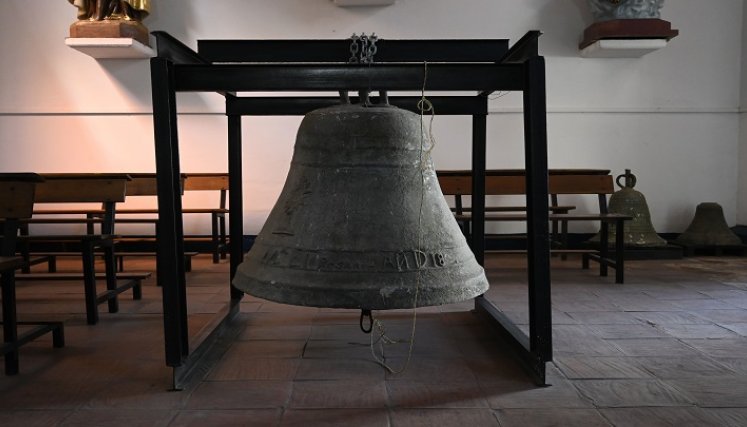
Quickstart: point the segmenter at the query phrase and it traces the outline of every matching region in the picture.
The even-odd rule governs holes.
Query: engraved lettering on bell
[[[455,264],[459,261],[445,253],[439,252],[428,253],[417,250],[409,250],[398,252],[369,252],[307,251],[295,249],[283,248],[268,250],[261,258],[261,264],[268,266],[300,270],[321,271],[350,271],[373,272],[413,271],[425,269],[436,269],[448,267],[449,259]]]

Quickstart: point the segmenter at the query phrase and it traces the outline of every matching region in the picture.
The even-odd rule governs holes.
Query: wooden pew
[[[228,179],[228,173],[187,173],[182,175],[182,192],[207,191],[217,192],[218,200],[216,205],[203,207],[191,206],[184,206],[182,212],[186,215],[209,214],[211,219],[211,227],[210,244],[213,263],[219,263],[221,259],[226,257],[228,245],[226,226]],[[157,196],[156,181],[156,173],[131,173],[132,182],[128,184],[127,196]],[[116,222],[121,224],[156,223],[158,210],[154,208],[118,208]],[[122,238],[123,241],[128,242],[138,241],[142,242],[155,241],[155,237]],[[191,257],[198,253],[188,251],[185,255],[185,266],[187,271],[191,271]],[[185,236],[185,240],[200,240],[200,237],[190,236]],[[139,255],[145,255],[148,253],[135,253]]]
[[[114,232],[115,205],[125,200],[127,182],[131,179],[127,174],[71,174],[43,174],[44,181],[36,186],[35,205],[49,203],[62,204],[101,203],[103,213],[101,218],[94,221],[100,225],[100,234],[85,233],[64,235],[34,234],[21,235],[21,239],[24,243],[25,256],[28,257],[33,245],[60,246],[64,252],[78,252],[82,258],[82,274],[67,274],[35,273],[17,275],[16,280],[35,281],[66,280],[82,280],[84,285],[87,320],[88,324],[95,324],[99,321],[98,305],[106,301],[110,314],[118,311],[118,295],[128,289],[133,289],[133,299],[141,299],[141,281],[151,276],[150,272],[131,272],[126,275],[116,275],[114,243],[116,236]],[[48,210],[37,210],[31,224],[43,223],[47,220],[54,225],[57,218],[43,218],[39,216],[58,215],[66,210],[59,208]],[[97,276],[94,263],[96,252],[101,252],[104,258],[105,274]],[[105,278],[106,288],[105,292],[98,293],[96,287],[97,278]],[[66,213],[79,215],[89,211],[74,207]],[[93,221],[89,218],[81,217],[78,223],[89,225]]]
[[[564,244],[563,248],[551,250],[556,253],[582,253],[582,268],[588,268],[590,259],[600,263],[600,276],[607,276],[608,266],[615,269],[617,283],[624,283],[623,233],[616,233],[614,258],[610,257],[609,245],[609,224],[615,224],[617,230],[623,230],[624,221],[632,219],[631,216],[607,213],[607,195],[614,192],[613,180],[608,170],[586,169],[559,169],[549,171],[548,191],[551,196],[549,221],[562,224],[561,236]],[[486,195],[523,195],[526,191],[524,170],[511,170],[490,170],[486,172],[485,183]],[[567,249],[567,225],[569,221],[599,221],[601,225],[601,241],[598,249],[571,250]],[[470,195],[472,190],[471,171],[437,171],[439,182],[444,195],[461,196]],[[557,212],[552,209],[558,206],[558,195],[597,195],[600,212],[585,214],[573,214],[566,212]],[[526,221],[526,213],[504,213],[494,207],[486,208],[486,221]],[[469,211],[462,209],[462,213],[455,213],[456,221],[470,223],[471,217]],[[553,226],[553,233],[557,234],[557,225]],[[522,206],[514,210],[526,210]]]
[[[141,236],[134,237],[119,233],[118,242],[154,241],[157,234],[157,216],[158,210],[154,208],[130,208],[118,206],[116,209],[115,224],[147,224],[151,224],[154,228],[154,233],[153,237]],[[132,180],[127,183],[126,195],[128,199],[135,197],[149,197],[155,199],[157,195],[157,185],[155,173],[128,173]],[[128,251],[119,251],[116,255],[119,272],[124,272],[124,261],[125,257],[136,256],[154,256],[156,252]],[[192,257],[198,255],[198,252],[185,252],[185,270],[188,272],[192,270]],[[100,217],[101,212],[92,212],[88,214],[90,218]],[[183,192],[185,175],[182,175],[182,192]]]
[[[13,375],[19,372],[19,347],[51,331],[53,338],[53,346],[57,348],[64,346],[64,328],[62,322],[18,322],[17,317],[15,283],[15,270],[21,268],[24,264],[24,258],[16,255],[16,244],[19,225],[19,220],[31,217],[32,213],[36,185],[44,180],[40,175],[28,173],[0,173],[0,222],[2,222],[2,243],[0,247],[0,281],[2,304],[3,343],[0,353],[4,356],[5,363],[5,375]],[[22,334],[18,334],[18,325],[28,325],[35,326]]]

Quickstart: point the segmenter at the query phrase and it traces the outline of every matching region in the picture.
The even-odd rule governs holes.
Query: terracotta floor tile
[[[212,426],[229,427],[272,426],[278,425],[281,415],[281,409],[255,409],[253,410],[185,410],[179,411],[175,418],[169,425],[169,427],[201,427]]]
[[[633,314],[620,311],[595,311],[593,312],[585,311],[579,312],[569,312],[568,315],[569,315],[580,323],[587,325],[629,325],[642,324],[641,320],[637,319]]]
[[[747,423],[747,408],[716,408],[714,409],[705,409],[704,411],[710,415],[718,419],[719,424],[718,425],[722,427],[744,427]]]
[[[741,338],[742,337],[734,339],[719,339],[715,340],[705,339],[683,339],[682,341],[688,345],[693,347],[711,357],[717,358],[742,357],[747,357],[747,339]]]
[[[557,409],[503,409],[495,411],[498,419],[502,427],[547,427],[562,426],[585,427],[609,427],[611,426],[601,415],[596,409],[567,409],[559,408]]]
[[[62,410],[57,411],[51,410],[4,410],[0,412],[0,425],[10,427],[18,426],[29,427],[46,427],[59,425],[65,418],[69,417],[72,411]]]
[[[302,356],[307,342],[303,340],[268,340],[264,341],[256,340],[248,341],[236,341],[228,348],[227,355],[246,359],[259,358],[297,358]]]
[[[310,426],[329,427],[333,427],[337,426],[342,427],[354,426],[359,427],[389,427],[389,418],[388,411],[383,408],[381,409],[289,409],[284,412],[280,425],[282,427],[305,427]]]
[[[333,408],[384,408],[387,403],[386,389],[384,382],[367,382],[340,380],[330,380],[326,381],[294,381],[290,404],[290,408],[298,409],[305,408],[310,409]]]
[[[574,384],[586,398],[594,402],[597,407],[632,407],[689,406],[693,404],[690,397],[662,381],[645,379],[637,380],[625,380],[583,380],[575,381]]]
[[[260,380],[281,380],[290,381],[295,377],[302,359],[294,358],[247,358],[239,353],[229,353],[213,367],[207,378],[212,381]]]
[[[699,408],[677,407],[671,407],[667,408],[619,408],[601,409],[600,411],[615,427],[665,426],[720,427],[725,427],[725,424],[707,411]]]
[[[642,367],[660,379],[672,379],[703,376],[725,376],[734,374],[727,366],[709,358],[660,356],[658,357],[647,357],[635,358]]]
[[[562,356],[555,358],[555,363],[562,372],[570,379],[613,379],[636,378],[650,378],[653,376],[644,367],[637,358],[627,357],[600,357],[578,356]]]
[[[500,383],[480,384],[485,396],[491,408],[497,409],[564,408],[591,408],[590,401],[581,396],[578,392],[568,381],[554,381],[552,385],[547,387],[540,387],[526,381],[507,381]]]
[[[435,426],[454,427],[462,426],[479,427],[497,427],[499,424],[497,419],[490,409],[397,409],[392,412],[391,417],[391,423],[392,427],[431,427]]]
[[[716,407],[720,408],[733,407],[747,408],[747,378],[743,376],[738,376],[731,375],[727,376],[685,376],[675,379],[667,380],[668,383],[683,391],[693,398],[697,405],[703,407]]]
[[[174,411],[166,410],[144,409],[137,410],[127,409],[82,409],[73,413],[60,424],[61,427],[71,427],[75,426],[86,427],[95,426],[105,427],[112,426],[152,427],[167,426],[176,413]]]
[[[476,380],[466,360],[461,358],[437,358],[421,357],[414,354],[405,368],[406,359],[402,357],[387,359],[387,363],[392,367],[398,369],[406,368],[400,373],[391,373],[387,372],[386,379],[393,382],[400,381],[436,383],[461,383],[465,382],[474,384]]]
[[[648,324],[631,324],[625,325],[622,324],[618,325],[589,325],[588,328],[596,335],[605,339],[621,339],[644,338],[652,338],[669,337],[669,335],[661,329]]]
[[[384,380],[385,374],[385,369],[373,360],[355,359],[302,359],[299,364],[299,368],[295,376],[295,380],[340,380],[363,381],[379,382]]]
[[[8,389],[0,388],[3,392],[0,398],[0,410],[39,409],[51,409],[55,410],[68,409],[76,409],[88,402],[108,385],[102,381],[88,382],[74,381],[76,382],[28,381]]]
[[[669,335],[676,338],[693,339],[709,339],[732,338],[736,338],[738,335],[734,332],[718,325],[666,325],[659,328]]]
[[[487,408],[487,402],[483,396],[483,392],[476,384],[462,383],[437,383],[403,382],[388,381],[387,386],[390,404],[394,407],[401,408]]]
[[[108,408],[115,409],[178,409],[182,407],[187,397],[186,393],[177,392],[168,390],[163,382],[141,381],[116,381],[99,390],[96,394],[83,408],[88,409],[104,409]]]
[[[367,360],[371,358],[371,353],[369,341],[344,341],[330,340],[326,341],[318,340],[313,340],[308,342],[303,353],[303,358],[330,358],[334,359],[347,358],[355,358]]]
[[[311,325],[248,325],[239,336],[239,340],[301,340],[305,341],[310,338],[311,330]]]
[[[630,313],[635,317],[651,325],[664,325],[701,324],[710,324],[711,322],[702,317],[686,311],[650,311],[648,312],[636,312]]]
[[[606,340],[621,349],[624,354],[630,356],[671,356],[694,357],[700,356],[698,352],[682,342],[673,338],[646,338],[642,339],[630,339]]]
[[[291,383],[286,381],[210,381],[200,383],[188,398],[185,409],[247,409],[278,408],[287,405],[291,389]]]

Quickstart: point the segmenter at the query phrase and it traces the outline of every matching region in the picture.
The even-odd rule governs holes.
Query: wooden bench
[[[608,170],[586,169],[559,169],[549,171],[549,180],[550,208],[549,219],[553,224],[553,235],[558,236],[558,223],[561,227],[560,234],[562,245],[561,249],[553,249],[552,253],[582,253],[582,268],[588,268],[590,259],[600,263],[600,276],[607,276],[609,266],[615,269],[617,283],[624,283],[623,233],[616,233],[614,257],[612,257],[609,248],[609,225],[614,223],[617,230],[623,230],[624,222],[633,218],[625,215],[607,213],[607,195],[614,192],[613,180]],[[490,170],[486,172],[485,183],[486,195],[524,195],[526,186],[524,170]],[[599,221],[601,225],[601,241],[599,247],[595,249],[569,250],[567,246],[567,229],[569,221]],[[438,176],[443,195],[459,197],[470,195],[472,190],[471,171],[439,171]],[[566,208],[558,204],[558,195],[597,195],[600,213],[572,214],[557,208]],[[502,213],[499,207],[486,207],[485,221],[526,221],[526,213]],[[472,215],[462,207],[461,214],[458,210],[454,216],[458,222],[469,224]],[[525,211],[525,207],[509,207],[508,209]]]
[[[85,225],[88,229],[86,233],[59,235],[53,234],[32,234],[27,230],[19,239],[23,242],[22,251],[25,258],[29,259],[34,247],[41,245],[47,246],[56,245],[63,249],[62,252],[77,252],[82,258],[82,274],[58,280],[83,280],[87,323],[96,324],[99,320],[98,305],[107,301],[109,313],[116,313],[118,309],[118,294],[129,289],[133,289],[133,299],[140,299],[142,280],[151,276],[150,272],[131,273],[126,277],[116,275],[115,254],[114,247],[116,236],[113,232],[116,203],[124,201],[127,183],[131,178],[126,174],[93,174],[89,173],[73,174],[43,174],[44,181],[36,185],[35,206],[42,204],[76,204],[67,213],[63,208],[56,207],[50,210],[35,210],[32,220],[27,222],[26,226],[48,222],[52,224],[60,225],[58,215],[65,213],[71,215],[79,215],[78,223]],[[97,276],[106,280],[106,291],[98,294],[96,287],[95,256],[99,253],[103,255],[106,274]],[[103,213],[101,217],[92,219],[80,214],[91,210],[81,209],[77,204],[95,203],[101,205]],[[39,273],[19,274],[15,280],[36,281],[53,279],[49,274]],[[90,227],[95,223],[100,226],[99,234],[91,233]],[[70,222],[75,223],[74,218],[70,217]]]
[[[182,214],[210,214],[211,224],[210,247],[214,264],[226,257],[228,242],[226,231],[226,226],[228,179],[228,173],[192,173],[190,174],[182,174],[182,192],[205,191],[216,191],[220,195],[216,207],[183,207]],[[157,216],[158,210],[154,208],[126,208],[118,207],[116,212],[117,216],[116,223],[121,224],[150,224],[157,225]],[[157,196],[157,188],[156,175],[152,173],[131,173],[132,182],[128,183],[127,197],[138,196]],[[143,236],[133,237],[122,236],[120,240],[124,242],[149,242],[156,238]],[[185,263],[186,271],[191,271],[191,257],[197,255],[197,252],[185,252]],[[153,255],[153,252],[126,252],[122,251],[120,256],[131,255]],[[201,240],[201,237],[191,236],[186,236],[184,240]],[[123,259],[119,259],[120,269],[123,268]],[[154,236],[158,236],[156,231]]]
[[[2,305],[3,342],[0,353],[4,356],[5,375],[13,375],[19,373],[19,347],[51,331],[53,338],[53,347],[58,348],[64,346],[64,327],[62,322],[50,321],[18,322],[17,318],[15,282],[15,271],[24,265],[24,258],[16,255],[16,244],[19,225],[19,220],[31,217],[33,207],[35,186],[44,179],[39,175],[27,173],[1,173],[0,178],[0,220],[2,224],[2,243],[0,247],[0,281]],[[18,325],[34,326],[22,334],[18,333]]]

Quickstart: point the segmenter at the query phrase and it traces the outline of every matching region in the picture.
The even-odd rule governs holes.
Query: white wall
[[[739,180],[740,128],[740,95],[743,0],[680,0],[667,2],[662,15],[681,32],[665,49],[637,59],[582,59],[576,48],[583,29],[591,20],[585,0],[398,0],[395,5],[382,8],[338,8],[328,0],[223,0],[210,2],[191,0],[154,0],[153,15],[144,21],[151,30],[165,30],[195,49],[197,38],[347,38],[349,34],[374,31],[383,38],[510,38],[513,42],[531,28],[544,31],[539,48],[547,58],[550,167],[610,168],[616,175],[630,167],[638,177],[639,188],[647,197],[658,232],[680,232],[688,225],[697,203],[707,200],[721,203],[731,226],[737,220],[737,183],[746,183],[745,170]],[[3,0],[0,4],[0,55],[0,170],[52,172],[91,171],[154,171],[154,161],[148,60],[95,60],[63,45],[76,10],[64,0]],[[245,208],[248,234],[257,232],[280,191],[288,166],[299,118],[253,118],[244,120]],[[226,170],[225,125],[221,97],[211,94],[179,94],[182,168],[183,172]],[[523,167],[520,96],[511,94],[492,100],[489,121],[489,167]],[[438,144],[434,157],[438,168],[469,168],[469,119],[438,117],[434,123]],[[747,190],[741,189],[739,221],[747,221]],[[594,198],[567,201],[593,210]],[[203,224],[188,223],[188,231],[204,230]]]
[[[739,160],[738,201],[738,208],[737,223],[741,225],[747,224],[747,76],[744,75],[747,70],[747,31],[745,31],[745,25],[747,25],[747,6],[743,10],[743,21],[741,38],[742,42],[741,61],[742,59],[742,72],[740,106],[740,117]]]

